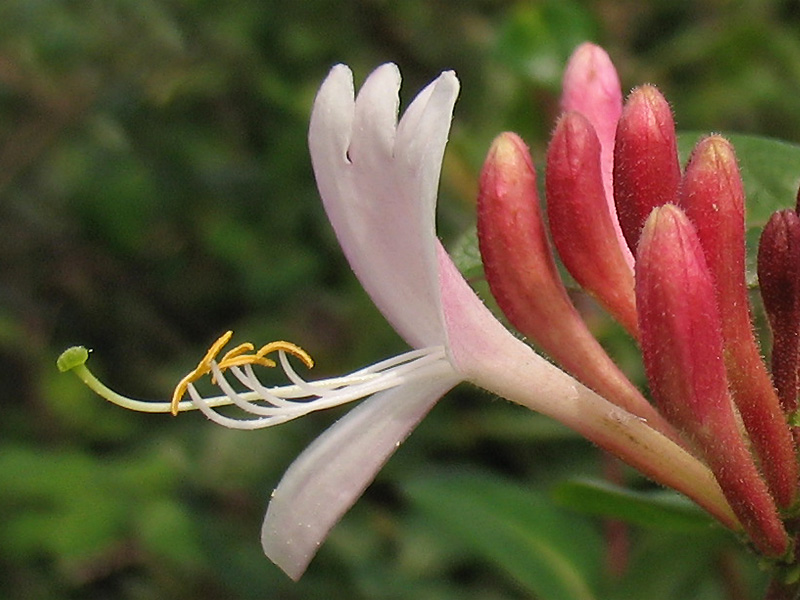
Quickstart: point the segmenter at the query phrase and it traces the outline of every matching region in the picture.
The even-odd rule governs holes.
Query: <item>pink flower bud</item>
[[[711,273],[721,320],[726,364],[731,391],[773,494],[781,508],[789,507],[797,497],[798,468],[794,455],[794,444],[776,393],[760,353],[750,319],[748,294],[745,279],[745,244],[744,189],[732,144],[720,136],[709,136],[698,142],[687,165],[680,193],[680,205],[696,228],[706,262]]]
[[[704,457],[734,511],[759,550],[767,556],[776,557],[784,554],[788,546],[788,537],[779,518],[774,501],[758,471],[738,428],[729,393],[724,362],[721,324],[712,280],[695,230],[688,218],[673,204],[655,209],[646,223],[639,243],[636,267],[636,295],[639,312],[642,348],[645,367],[653,396],[668,420],[685,433]]]
[[[616,236],[626,262],[633,268],[633,256],[625,243],[616,215],[616,208],[614,204],[612,179],[614,146],[617,125],[622,111],[622,90],[617,72],[609,56],[601,47],[587,42],[579,46],[573,53],[565,70],[562,87],[561,106],[563,112],[576,111],[586,117],[596,132],[600,145],[600,167],[605,198],[615,231]]]
[[[547,157],[546,194],[550,229],[553,241],[565,266],[578,283],[598,300],[623,326],[634,338],[638,338],[638,326],[634,295],[633,271],[626,261],[619,245],[603,187],[600,164],[600,143],[590,122],[580,113],[568,112],[559,120],[549,146]]]
[[[677,440],[675,432],[617,367],[587,328],[571,302],[559,275],[546,235],[538,198],[535,173],[527,147],[515,133],[503,133],[493,142],[481,173],[478,203],[478,239],[485,272],[491,291],[504,314],[519,331],[529,337],[566,370],[608,400],[645,419],[656,429]]]
[[[613,149],[617,123],[622,112],[622,94],[620,82],[617,72],[608,54],[600,46],[587,42],[577,47],[573,53],[566,67],[562,85],[561,108],[564,112],[575,111],[582,113],[589,121],[597,133],[605,157],[601,161],[610,178],[613,161]]]
[[[789,416],[797,411],[798,371],[800,359],[800,218],[795,211],[783,210],[773,214],[763,230],[759,243],[757,268],[761,294],[773,335],[772,358],[772,375],[784,413]]]
[[[626,102],[617,128],[613,172],[614,196],[618,219],[628,245],[634,254],[643,224],[654,207],[676,202],[681,175],[678,159],[675,126],[671,110],[665,98],[654,86],[645,85],[632,91]]]

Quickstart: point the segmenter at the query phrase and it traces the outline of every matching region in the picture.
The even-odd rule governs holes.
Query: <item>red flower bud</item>
[[[608,400],[645,419],[656,429],[677,440],[675,432],[616,366],[588,329],[570,300],[558,272],[546,235],[538,198],[535,173],[528,150],[523,141],[514,133],[503,133],[493,142],[481,173],[478,203],[478,239],[485,272],[491,291],[503,313],[520,332],[528,336],[567,371]]]
[[[761,294],[773,335],[772,358],[772,376],[785,414],[789,416],[797,411],[798,369],[800,362],[800,218],[795,211],[783,210],[773,214],[763,230],[759,244],[757,268]]]
[[[710,136],[698,142],[687,165],[680,193],[680,205],[695,226],[714,285],[721,320],[728,377],[733,396],[773,494],[781,508],[788,508],[797,497],[798,468],[794,455],[794,443],[778,398],[759,350],[750,319],[749,302],[745,279],[745,244],[744,189],[732,144],[720,136]]]
[[[775,557],[783,555],[788,546],[788,537],[779,518],[774,501],[758,471],[738,428],[729,393],[724,362],[722,332],[712,279],[694,228],[686,216],[673,204],[655,209],[647,221],[639,243],[636,266],[636,296],[640,319],[641,342],[645,367],[653,396],[668,420],[685,433],[705,458],[730,504],[755,544],[764,555]]]
[[[634,298],[633,273],[622,252],[606,199],[601,172],[600,143],[591,124],[581,113],[568,112],[559,120],[549,146],[547,155],[546,192],[549,223],[553,241],[564,264],[576,281],[619,321],[634,338],[638,338],[638,325]]]
[[[613,186],[618,219],[628,245],[634,254],[643,224],[654,207],[676,202],[681,175],[678,159],[674,119],[669,105],[664,97],[654,86],[646,85],[632,91],[626,102],[618,125],[614,153]]]

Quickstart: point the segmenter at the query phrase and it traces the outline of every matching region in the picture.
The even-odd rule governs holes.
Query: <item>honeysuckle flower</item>
[[[564,265],[579,285],[593,296],[634,338],[638,338],[638,324],[635,303],[633,270],[626,260],[624,251],[631,252],[626,244],[619,244],[617,217],[610,212],[601,174],[601,144],[590,122],[580,112],[566,112],[559,120],[548,147],[545,178],[547,210],[552,240]]]
[[[503,327],[472,291],[436,238],[434,215],[440,169],[459,81],[452,72],[443,73],[419,94],[397,122],[399,73],[394,65],[383,65],[368,77],[356,98],[350,69],[341,65],[334,67],[316,96],[308,138],[316,179],[328,216],[355,274],[389,322],[415,350],[341,378],[306,383],[291,367],[286,354],[293,354],[308,364],[301,349],[286,342],[274,342],[257,351],[245,344],[216,359],[228,336],[223,336],[178,387],[185,386],[191,399],[177,401],[177,411],[198,408],[225,426],[251,428],[269,426],[313,410],[368,397],[324,433],[296,459],[274,491],[262,529],[262,541],[266,554],[292,578],[299,578],[331,528],[364,490],[382,465],[441,396],[460,381],[468,381],[502,397],[555,418],[660,483],[686,493],[729,528],[741,528],[708,468],[641,418],[600,397],[537,354]],[[59,368],[73,371],[105,398],[131,408],[155,412],[170,412],[173,403],[147,403],[120,397],[95,380],[84,364],[87,350],[73,347],[60,357]],[[268,389],[258,381],[252,365],[269,366],[264,358],[273,349],[293,384]],[[203,398],[195,387],[196,378],[208,372],[224,394],[218,398]],[[236,404],[251,420],[238,420],[216,413],[222,404]],[[227,379],[229,372],[247,390],[239,393]]]
[[[798,379],[798,368],[800,364],[800,271],[800,218],[796,211],[787,209],[774,213],[763,229],[758,248],[757,267],[758,279],[762,298],[772,333],[772,375],[784,413],[791,416],[797,411]]]
[[[786,553],[789,541],[772,496],[760,474],[740,432],[730,396],[723,354],[723,326],[717,304],[713,278],[706,263],[696,229],[680,209],[670,203],[654,209],[646,223],[638,244],[636,267],[636,293],[639,315],[643,358],[652,393],[659,407],[672,423],[684,431],[709,464],[731,505],[756,546],[766,556],[779,557]]]
[[[680,190],[680,205],[694,224],[712,277],[720,315],[728,378],[733,396],[771,489],[780,507],[789,508],[797,498],[798,472],[794,443],[778,398],[758,347],[751,322],[748,293],[745,278],[745,193],[733,146],[721,136],[708,136],[697,143],[686,167]]]
[[[663,95],[653,85],[645,85],[633,90],[626,101],[618,124],[614,149],[613,186],[617,214],[622,231],[630,249],[635,255],[637,242],[645,221],[654,207],[676,202],[681,178],[674,121],[670,107]]]

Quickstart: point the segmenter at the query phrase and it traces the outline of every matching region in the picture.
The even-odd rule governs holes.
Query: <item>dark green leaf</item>
[[[557,486],[553,494],[555,499],[560,505],[583,513],[623,520],[632,524],[674,531],[694,531],[708,528],[713,521],[704,511],[683,496],[671,491],[661,490],[646,492],[639,492],[617,486],[605,481],[584,479],[565,482]]]

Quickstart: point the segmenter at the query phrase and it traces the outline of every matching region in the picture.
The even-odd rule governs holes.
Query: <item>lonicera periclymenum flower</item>
[[[557,419],[658,482],[685,493],[731,529],[741,530],[741,524],[704,460],[600,352],[580,329],[578,313],[569,317],[592,365],[587,368],[609,387],[592,390],[546,360],[507,330],[489,311],[464,280],[435,235],[435,210],[441,165],[459,85],[453,72],[445,72],[419,93],[398,121],[399,72],[394,65],[383,65],[369,76],[356,96],[349,68],[339,65],[332,69],[316,97],[309,132],[309,145],[315,175],[325,209],[351,267],[370,297],[412,350],[340,378],[305,381],[289,362],[291,356],[310,367],[314,363],[306,352],[290,342],[273,342],[258,349],[246,343],[222,353],[232,334],[223,335],[190,373],[178,383],[171,402],[143,402],[119,396],[99,382],[84,365],[89,353],[82,346],[67,350],[58,362],[62,370],[72,370],[102,397],[128,408],[150,412],[179,412],[198,409],[216,423],[242,430],[273,426],[313,411],[365,399],[318,438],[291,465],[272,496],[262,530],[262,541],[266,554],[293,578],[299,578],[330,529],[356,500],[388,458],[438,400],[462,380]],[[525,170],[516,140],[506,140],[496,147],[496,173],[494,194],[509,190],[502,180],[507,159]],[[267,389],[259,380],[256,369],[275,366],[274,354],[291,383]],[[195,387],[196,380],[208,376],[221,389],[221,396],[204,398]],[[563,293],[553,280],[542,293],[546,302]],[[219,407],[233,405],[245,415],[236,419]],[[521,189],[528,189],[531,182],[521,181]],[[580,67],[572,74],[580,81]]]

